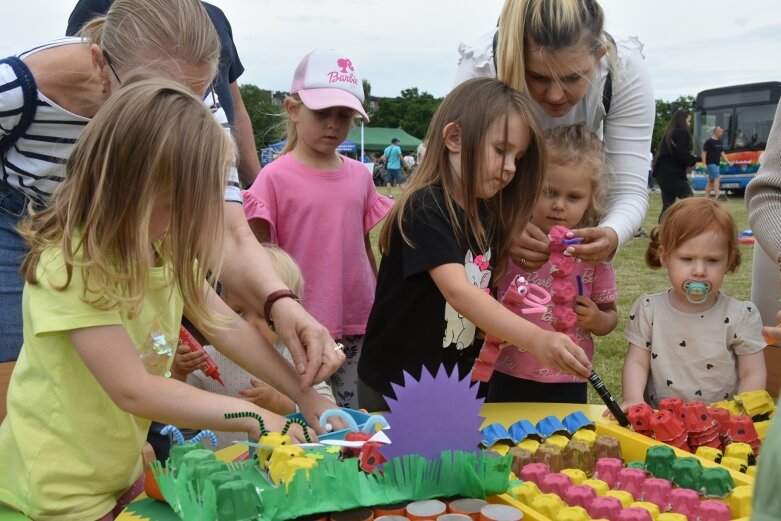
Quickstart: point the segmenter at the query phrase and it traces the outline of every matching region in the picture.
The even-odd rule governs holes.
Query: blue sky
[[[236,45],[246,70],[238,83],[250,83],[273,90],[288,90],[296,64],[309,50],[319,47],[333,48],[350,56],[359,67],[362,77],[370,81],[373,95],[396,96],[402,89],[413,87],[441,97],[450,90],[457,66],[457,49],[460,41],[470,42],[495,26],[503,0],[211,0],[222,8],[232,23]],[[781,80],[781,5],[772,0],[645,0],[600,0],[606,14],[608,31],[618,39],[631,35],[638,36],[645,44],[646,59],[653,78],[656,98],[670,100],[685,94],[695,95],[699,90],[731,84],[760,81]],[[0,0],[5,23],[0,39],[0,55],[7,55],[62,34],[75,0]]]

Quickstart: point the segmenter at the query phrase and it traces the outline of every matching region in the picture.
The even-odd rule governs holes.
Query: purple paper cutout
[[[386,417],[391,428],[388,433],[392,443],[378,448],[381,454],[389,460],[396,457],[414,454],[430,459],[437,459],[443,450],[457,450],[467,452],[476,452],[482,439],[480,428],[485,418],[479,415],[484,399],[477,397],[478,385],[471,385],[469,374],[459,381],[457,368],[449,375],[441,365],[434,376],[424,367],[418,382],[409,374],[404,372],[404,385],[391,384],[398,399],[385,398],[391,411]]]

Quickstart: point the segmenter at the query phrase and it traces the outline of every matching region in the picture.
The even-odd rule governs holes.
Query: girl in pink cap
[[[377,269],[368,232],[389,212],[392,202],[378,194],[368,170],[360,163],[338,153],[338,147],[345,139],[356,116],[369,120],[363,107],[364,94],[358,70],[350,58],[333,50],[319,49],[306,54],[296,69],[290,93],[283,104],[288,115],[287,142],[282,155],[266,167],[254,183],[244,194],[244,211],[258,240],[276,243],[298,262],[307,285],[302,296],[304,306],[344,347],[347,361],[330,380],[339,406],[357,407],[357,363],[375,290]]]

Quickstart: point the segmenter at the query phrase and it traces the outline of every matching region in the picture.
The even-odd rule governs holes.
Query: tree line
[[[380,98],[376,108],[368,112],[371,119],[369,127],[382,127],[401,128],[410,134],[421,139],[425,136],[430,121],[442,98],[437,98],[425,91],[421,92],[415,86],[402,91],[400,95],[394,98]],[[240,85],[242,98],[252,122],[257,151],[284,138],[286,120],[283,116],[284,111],[283,107],[274,103],[272,93],[251,84]],[[655,150],[673,113],[680,107],[692,111],[694,106],[694,96],[680,96],[672,101],[656,100],[656,115],[652,140],[651,150]],[[371,98],[371,84],[364,79],[363,85],[366,100]]]

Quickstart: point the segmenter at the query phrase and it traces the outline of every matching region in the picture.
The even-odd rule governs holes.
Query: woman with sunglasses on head
[[[23,283],[18,271],[26,248],[15,228],[18,220],[27,214],[28,208],[41,209],[47,206],[52,193],[65,176],[65,164],[86,125],[134,68],[143,67],[180,81],[200,96],[204,94],[215,75],[220,54],[220,42],[212,23],[199,0],[117,0],[104,17],[95,18],[82,29],[81,38],[66,37],[41,45],[0,62],[0,156],[2,167],[0,182],[0,362],[15,360],[22,344],[21,298]],[[224,196],[226,221],[225,260],[221,282],[242,295],[249,304],[273,318],[280,335],[291,350],[304,388],[326,377],[340,366],[344,359],[325,329],[304,310],[275,273],[269,258],[255,239],[244,217],[237,173],[233,167]],[[210,94],[205,96],[205,102],[215,107],[214,116],[225,125],[224,111],[217,109]],[[309,421],[315,418],[307,411]]]
[[[606,212],[597,227],[574,230],[572,234],[582,238],[582,244],[570,246],[568,252],[587,262],[602,262],[612,258],[619,246],[632,238],[641,225],[648,207],[647,182],[647,152],[650,148],[655,111],[655,105],[650,77],[643,60],[642,44],[635,39],[616,43],[604,30],[604,12],[596,0],[506,0],[497,27],[472,45],[462,44],[459,49],[460,61],[456,85],[473,77],[496,77],[516,89],[530,94],[545,129],[584,122],[590,131],[597,133],[605,143],[608,179]],[[549,253],[547,236],[532,224],[528,224],[518,237],[511,253],[514,261],[525,270],[534,271],[547,261]]]

